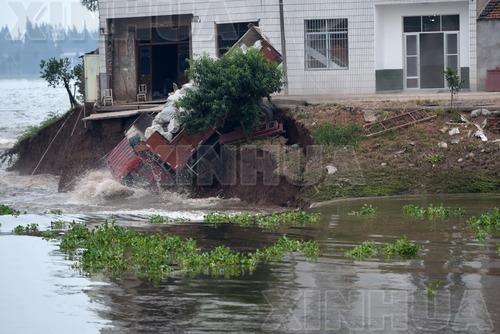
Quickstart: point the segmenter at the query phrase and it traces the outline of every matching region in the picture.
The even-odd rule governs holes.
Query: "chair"
[[[102,98],[103,106],[113,106],[114,102],[113,100],[113,96],[112,89],[104,89]]]
[[[140,84],[138,88],[137,101],[138,102],[142,99],[145,103],[147,100],[147,85],[145,84]]]

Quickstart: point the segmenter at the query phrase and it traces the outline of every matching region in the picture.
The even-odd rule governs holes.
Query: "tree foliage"
[[[45,79],[50,87],[64,87],[67,91],[71,106],[74,107],[78,105],[78,103],[75,97],[73,85],[80,79],[80,69],[78,66],[74,68],[71,67],[71,62],[69,58],[63,58],[59,59],[51,58],[50,59],[41,61],[40,65],[41,71],[41,78]]]
[[[266,60],[259,51],[252,49],[245,52],[239,49],[228,52],[221,59],[215,59],[205,55],[190,62],[189,76],[194,82],[196,89],[191,90],[179,101],[178,106],[188,111],[180,114],[180,121],[184,123],[188,132],[193,133],[205,130],[209,128],[217,128],[223,130],[230,130],[241,127],[246,133],[253,129],[264,115],[259,105],[261,99],[265,97],[269,98],[272,93],[279,92],[283,84],[283,75],[281,70],[277,65]]]
[[[460,79],[460,77],[455,69],[448,67],[447,68],[445,72],[445,76],[449,90],[451,95],[450,100],[451,108],[453,108],[453,104],[455,95],[457,95],[463,87],[464,81]]]
[[[81,0],[81,4],[90,11],[94,12],[98,10],[98,0]]]

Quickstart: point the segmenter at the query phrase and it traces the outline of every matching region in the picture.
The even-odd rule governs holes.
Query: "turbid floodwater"
[[[79,327],[82,333],[102,332],[121,333],[154,332],[168,333],[233,332],[237,333],[290,332],[347,333],[354,330],[365,333],[373,331],[411,333],[426,331],[440,332],[495,333],[500,329],[500,257],[496,248],[497,239],[489,239],[484,242],[477,241],[465,224],[465,217],[445,220],[422,220],[405,217],[400,208],[409,203],[425,206],[431,204],[465,208],[468,215],[476,215],[500,204],[499,195],[456,195],[449,196],[373,199],[341,201],[314,209],[322,213],[323,219],[319,225],[305,228],[288,228],[282,232],[319,241],[322,254],[317,261],[307,261],[299,255],[289,255],[283,262],[259,266],[255,273],[236,279],[217,279],[206,277],[170,278],[157,285],[131,278],[113,281],[100,277],[88,277],[71,267],[73,262],[58,250],[56,242],[33,237],[14,236],[9,233],[16,224],[36,223],[46,227],[55,217],[51,215],[23,215],[17,218],[3,216],[0,239],[0,264],[3,273],[0,277],[0,321],[6,333],[65,333]],[[423,246],[421,257],[411,260],[389,260],[382,257],[356,262],[344,255],[346,251],[368,239],[380,244],[393,241],[403,235]],[[190,230],[193,237],[203,242],[225,243],[237,247],[267,239],[269,233],[226,226],[216,229],[197,223],[183,223],[168,228],[169,232]],[[353,217],[348,213],[359,208],[365,203],[373,205],[379,210],[375,217]],[[147,226],[148,214],[136,214],[133,220],[135,226]],[[116,223],[130,224],[132,216],[115,214]],[[95,221],[99,218],[79,214],[80,219]],[[429,296],[429,286],[434,287],[433,296]]]
[[[410,333],[433,332],[500,333],[500,256],[497,249],[498,236],[479,243],[465,224],[466,218],[500,206],[500,195],[465,195],[344,200],[311,209],[322,214],[322,222],[314,226],[281,230],[289,236],[318,240],[322,255],[314,262],[297,255],[288,255],[283,262],[261,265],[254,273],[235,279],[210,278],[201,276],[188,278],[173,277],[156,284],[128,277],[117,281],[98,276],[90,276],[73,268],[74,261],[61,252],[56,241],[47,241],[37,237],[16,236],[11,233],[16,225],[38,224],[43,230],[55,219],[76,220],[94,224],[112,218],[118,224],[195,237],[202,245],[225,244],[238,248],[260,247],[277,235],[273,233],[225,225],[217,229],[200,223],[181,223],[164,227],[152,226],[147,221],[154,214],[200,220],[208,211],[259,211],[237,200],[191,199],[181,194],[165,193],[159,196],[150,194],[140,189],[125,189],[104,171],[94,171],[77,180],[75,190],[66,194],[57,193],[57,178],[49,175],[23,176],[0,169],[0,203],[10,205],[28,214],[0,217],[0,333],[11,333],[306,333]],[[66,99],[63,91],[47,89],[41,81],[0,80],[0,96],[3,101],[1,124],[0,150],[9,147],[27,126],[36,124],[52,110],[63,111]],[[403,235],[423,246],[421,256],[411,260],[389,260],[381,256],[361,261],[348,258],[344,253],[364,241],[370,240],[379,245],[396,240]],[[430,204],[464,208],[467,212],[465,217],[442,220],[413,219],[402,215],[402,206],[409,203],[426,206]],[[367,203],[379,209],[375,217],[357,217],[348,214]],[[126,199],[116,198],[123,191],[133,194]],[[62,216],[47,213],[54,209],[63,210]]]

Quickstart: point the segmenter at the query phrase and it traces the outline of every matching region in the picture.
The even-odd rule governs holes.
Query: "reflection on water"
[[[0,235],[0,254],[8,254],[0,259],[3,274],[0,278],[0,301],[0,321],[7,332],[34,332],[51,324],[61,324],[50,328],[50,333],[66,333],[66,324],[71,323],[86,332],[98,331],[118,333],[157,332],[167,333],[232,332],[246,333],[263,332],[273,333],[288,332],[345,333],[354,332],[415,333],[425,331],[440,332],[495,333],[500,327],[500,259],[495,248],[498,239],[477,243],[467,230],[463,219],[424,221],[409,219],[401,215],[401,206],[410,203],[422,205],[443,203],[447,206],[466,208],[472,215],[499,205],[500,195],[474,195],[407,199],[399,198],[339,202],[317,209],[323,213],[324,221],[317,227],[287,229],[288,234],[312,237],[320,242],[323,254],[316,262],[308,262],[298,256],[291,255],[282,263],[262,266],[253,274],[237,279],[226,280],[203,277],[187,278],[174,277],[157,286],[130,278],[113,283],[83,277],[69,267],[71,261],[64,260],[54,245],[40,239]],[[408,261],[377,259],[365,261],[354,261],[343,257],[346,249],[367,239],[378,243],[391,241],[404,234],[425,246],[422,258]],[[227,241],[240,247],[255,247],[265,240],[272,240],[273,235],[226,226],[219,230],[193,224],[156,229],[184,234],[191,232],[206,245]],[[348,216],[348,212],[360,208],[364,202],[379,208],[379,214],[373,219]],[[434,298],[428,296],[427,288],[431,282],[439,282]],[[26,320],[28,314],[36,314],[34,319]],[[8,220],[9,227],[15,223]]]

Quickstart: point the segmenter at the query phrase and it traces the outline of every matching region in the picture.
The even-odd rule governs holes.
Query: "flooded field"
[[[34,223],[47,227],[56,216],[51,215],[23,215],[16,217],[1,216],[0,259],[3,274],[0,278],[0,322],[5,332],[38,332],[65,333],[79,327],[82,333],[104,332],[117,333],[158,332],[166,333],[187,332],[192,333],[209,332],[270,333],[289,332],[346,333],[354,331],[365,332],[439,332],[496,333],[500,327],[500,258],[497,248],[498,239],[488,239],[484,242],[477,241],[465,223],[466,218],[499,206],[500,195],[459,195],[423,198],[401,198],[340,201],[312,209],[322,214],[322,223],[306,228],[286,228],[280,231],[292,236],[318,240],[322,255],[315,261],[306,261],[302,256],[290,255],[283,262],[261,265],[253,274],[234,279],[202,277],[172,277],[156,285],[144,280],[129,278],[111,280],[98,276],[90,277],[71,267],[73,262],[60,252],[56,242],[35,237],[15,236],[10,233],[16,225]],[[199,223],[185,223],[164,227],[150,227],[148,213],[121,214],[117,211],[113,216],[117,223],[191,236],[206,245],[225,243],[235,248],[259,246],[276,235],[229,225],[215,228]],[[370,240],[377,244],[392,242],[403,235],[423,246],[421,256],[412,260],[389,260],[382,256],[360,261],[349,258],[344,253],[364,241]],[[402,206],[409,203],[424,206],[432,204],[468,210],[465,217],[433,220],[410,218],[402,214]],[[378,209],[374,217],[355,216],[348,214],[367,203]],[[88,215],[81,213],[62,216],[66,219],[76,218],[89,222],[99,222],[106,214]]]

